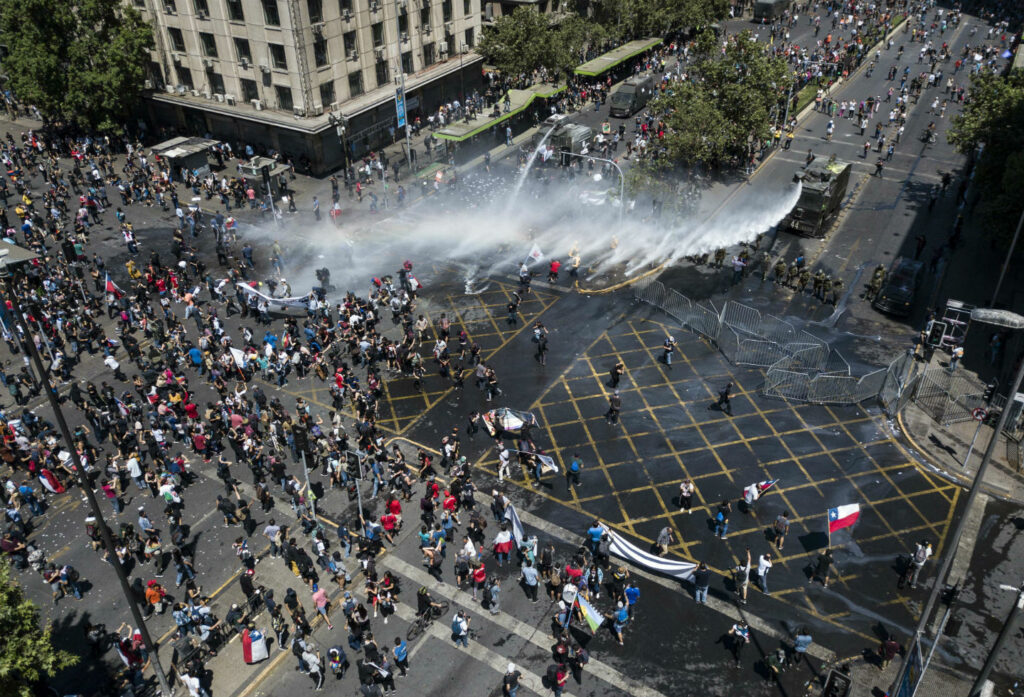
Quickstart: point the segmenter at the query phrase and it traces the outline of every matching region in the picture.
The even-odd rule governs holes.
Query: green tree
[[[555,34],[548,16],[541,14],[531,7],[522,6],[517,8],[509,15],[504,15],[496,20],[493,25],[485,28],[477,49],[487,60],[507,75],[517,75],[521,73],[529,73],[541,66],[556,71],[558,62]]]
[[[681,165],[686,166],[699,162],[716,167],[732,156],[744,156],[750,144],[769,135],[771,109],[776,106],[788,85],[789,72],[784,59],[772,57],[745,32],[728,42],[725,53],[709,52],[699,57],[691,69],[688,81],[673,83],[670,91],[654,100],[652,107],[654,113],[663,114],[666,135],[658,144],[658,149],[651,154],[647,169],[660,174]]]
[[[137,102],[145,80],[145,69],[153,43],[152,29],[132,6],[108,0],[4,0],[0,18],[0,40],[10,51],[3,64],[11,87],[20,100],[36,106],[48,121],[65,121],[100,130],[119,130]]]
[[[1016,69],[1003,77],[982,72],[973,78],[970,90],[970,99],[962,110],[953,120],[947,139],[962,152],[967,153],[982,148],[982,155],[977,164],[972,188],[981,193],[982,197],[977,209],[984,225],[989,228],[996,244],[1008,247],[1015,226],[1024,208],[1024,198],[1020,195],[1024,182],[1024,70]]]
[[[579,0],[575,5],[577,13],[595,21],[605,27],[609,35],[625,40],[662,36],[674,30],[696,28],[717,22],[728,16],[729,0]]]
[[[67,652],[53,648],[50,629],[40,629],[38,608],[24,597],[21,587],[11,577],[9,563],[0,560],[0,694],[15,697],[32,697],[34,684],[77,662],[77,657]]]

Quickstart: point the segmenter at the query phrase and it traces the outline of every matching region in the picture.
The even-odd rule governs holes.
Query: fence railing
[[[912,356],[900,355],[887,367],[878,369],[858,378],[852,375],[850,366],[841,353],[810,333],[796,329],[789,322],[740,303],[727,301],[721,311],[694,302],[682,294],[653,279],[646,279],[634,286],[634,299],[658,307],[680,322],[682,326],[710,340],[733,364],[766,368],[762,393],[767,396],[825,404],[847,405],[877,398],[890,415],[905,404],[906,385],[912,364]]]

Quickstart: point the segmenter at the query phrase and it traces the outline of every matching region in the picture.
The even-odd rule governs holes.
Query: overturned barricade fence
[[[900,355],[888,366],[859,377],[852,376],[849,364],[839,352],[824,341],[782,319],[734,301],[727,301],[719,312],[711,303],[697,303],[655,279],[646,279],[634,285],[634,299],[659,308],[681,323],[683,327],[709,340],[734,364],[766,368],[762,393],[767,396],[821,404],[852,405],[876,398],[890,415],[904,404],[908,378],[912,365],[912,356]],[[959,409],[948,408],[959,415]]]

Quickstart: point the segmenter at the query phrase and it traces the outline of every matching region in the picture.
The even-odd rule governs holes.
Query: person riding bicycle
[[[417,594],[417,616],[425,616],[432,608],[443,609],[443,606],[439,603],[434,601],[426,587],[422,585]]]

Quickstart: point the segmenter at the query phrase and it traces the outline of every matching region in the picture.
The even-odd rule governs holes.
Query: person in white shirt
[[[767,576],[769,571],[773,565],[771,560],[773,556],[769,553],[760,556],[758,562],[758,579],[761,589],[767,596],[770,592],[767,587]]]

